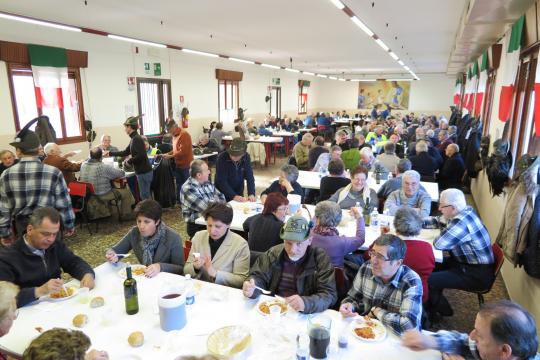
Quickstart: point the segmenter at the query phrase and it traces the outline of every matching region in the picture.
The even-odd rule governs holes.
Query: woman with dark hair
[[[229,230],[233,217],[233,210],[229,205],[222,203],[212,203],[203,213],[208,229],[197,232],[192,239],[192,246],[184,268],[184,273],[201,280],[232,287],[241,288],[244,281],[249,274],[250,260],[250,252],[247,242],[239,235]]]
[[[182,241],[179,234],[163,223],[161,219],[162,209],[159,203],[154,200],[146,199],[137,204],[134,211],[137,226],[133,227],[119,242],[106,252],[106,257],[109,262],[116,263],[120,260],[118,254],[125,254],[132,250],[140,263],[147,266],[145,272],[145,276],[150,277],[155,277],[160,271],[178,274],[182,274],[184,262],[183,254]]]
[[[243,224],[243,229],[248,235],[248,244],[251,251],[264,252],[274,246],[282,243],[280,236],[280,231],[286,217],[289,203],[288,199],[281,194],[276,192],[268,194],[266,199],[262,213],[247,218]]]
[[[335,160],[331,160],[328,165],[328,169],[329,175],[325,176],[321,179],[320,186],[320,192],[319,201],[327,200],[338,190],[350,184],[350,179],[344,176],[345,167],[343,162],[340,158]]]

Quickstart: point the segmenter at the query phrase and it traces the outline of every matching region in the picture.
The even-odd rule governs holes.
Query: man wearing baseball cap
[[[282,228],[280,236],[284,243],[273,247],[259,256],[251,269],[249,278],[243,284],[243,292],[246,297],[257,298],[261,292],[256,286],[268,290],[274,295],[278,295],[284,297],[289,305],[297,311],[307,314],[321,312],[332,306],[337,299],[337,293],[333,267],[329,258],[323,249],[311,246],[310,230],[311,226],[305,218],[300,215],[293,215]]]
[[[16,148],[16,155],[21,161],[5,170],[0,178],[0,239],[4,245],[11,245],[16,238],[11,230],[12,221],[15,220],[17,235],[21,237],[26,228],[30,216],[37,207],[53,207],[61,214],[66,234],[70,235],[74,233],[75,217],[65,180],[60,170],[50,165],[42,164],[38,157],[39,149],[41,145],[37,134],[28,128],[35,122],[33,120],[16,135],[15,141],[9,144]]]
[[[240,138],[234,138],[226,152],[222,152],[218,157],[216,163],[216,169],[215,184],[218,189],[224,194],[227,201],[235,200],[240,202],[251,201],[255,201],[255,182],[249,154],[246,153],[247,146],[245,141]],[[244,197],[244,180],[247,180],[248,197]]]
[[[147,154],[144,141],[137,131],[139,127],[139,122],[141,115],[138,116],[132,116],[127,118],[123,125],[126,133],[131,139],[127,147],[121,151],[111,151],[103,155],[106,156],[115,156],[126,157],[132,155],[129,159],[124,161],[129,165],[133,165],[137,179],[141,200],[152,198],[150,189],[153,177],[153,172]]]

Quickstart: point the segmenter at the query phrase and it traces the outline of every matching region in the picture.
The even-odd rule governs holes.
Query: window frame
[[[86,131],[84,125],[84,108],[80,75],[80,69],[69,67],[68,70],[68,78],[73,79],[75,82],[78,105],[79,110],[78,114],[79,120],[80,136],[64,137],[57,137],[57,144],[61,145],[66,144],[85,142],[86,140]],[[13,76],[13,72],[29,73],[29,76],[33,76],[32,70],[30,66],[26,64],[12,62],[8,62],[6,66],[13,114],[16,132],[19,132],[21,128],[18,109],[14,89]],[[63,134],[66,134],[66,126],[63,108],[60,112],[60,123]],[[43,114],[41,108],[38,108],[36,103],[36,105],[38,116]]]
[[[299,90],[298,97],[298,107],[297,112],[298,110],[298,115],[306,115],[308,111],[308,94],[307,89],[308,91],[309,87],[302,84],[298,86]],[[302,108],[302,99],[305,95],[305,111],[301,112]],[[304,89],[306,89],[305,91],[304,93]]]
[[[497,72],[496,68],[488,70],[486,86],[484,104],[481,115],[483,122],[483,135],[486,136],[489,134],[489,130],[491,123],[493,97],[494,97],[496,81]]]
[[[159,134],[144,134],[143,120],[140,123],[140,131],[141,135],[145,135],[149,136],[162,134],[166,133],[165,132],[167,118],[172,112],[172,84],[170,79],[152,78],[140,77],[136,77],[137,97],[137,102],[138,114],[142,114],[141,99],[141,89],[140,91],[141,82],[148,83],[152,83],[157,85],[158,91],[158,108],[160,120],[159,128],[160,130]],[[168,88],[167,101],[168,108],[165,114],[164,109],[165,102],[163,94],[163,84],[167,84]]]
[[[238,118],[238,110],[241,106],[240,107],[239,87],[240,81],[232,80],[218,79],[218,118],[221,123],[221,85],[224,84],[225,93],[222,98],[224,98],[227,106],[227,89],[228,85],[231,85],[233,89],[236,87],[236,107],[235,109],[234,98],[231,97],[233,102],[232,107],[235,111],[235,115],[233,120]],[[224,110],[228,110],[225,106]]]

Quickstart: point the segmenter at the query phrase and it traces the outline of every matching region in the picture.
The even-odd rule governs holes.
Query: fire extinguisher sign
[[[184,102],[184,96],[180,95],[182,96],[179,96],[179,101],[182,105]]]

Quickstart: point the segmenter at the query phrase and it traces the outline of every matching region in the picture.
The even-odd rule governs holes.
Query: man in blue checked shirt
[[[403,240],[393,234],[387,234],[379,237],[374,243],[373,247],[369,252],[371,260],[362,265],[357,274],[352,287],[340,306],[340,312],[345,318],[359,315],[366,315],[379,320],[397,334],[401,334],[407,330],[420,329],[422,310],[422,283],[420,277],[412,269],[402,264],[406,251],[406,245]]]
[[[402,337],[403,345],[415,351],[419,351],[431,349],[442,351],[444,360],[471,358],[485,360],[511,359],[536,360],[540,359],[540,355],[537,354],[538,342],[535,321],[529,312],[519,305],[507,300],[484,304],[475,318],[475,326],[469,335],[453,331],[447,331],[441,330],[434,334],[421,333],[415,330],[406,332]]]
[[[442,293],[444,289],[480,290],[488,289],[494,280],[494,258],[489,235],[486,228],[478,216],[471,207],[467,206],[463,192],[457,189],[450,188],[442,192],[440,196],[439,209],[447,223],[446,228],[442,230],[440,237],[435,240],[433,245],[437,249],[450,252],[450,257],[445,259],[443,264],[437,267],[428,280],[429,288],[429,298],[427,307],[430,314],[430,320],[435,321],[439,315],[452,316],[454,311]]]

